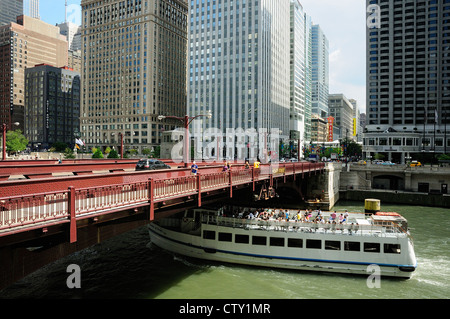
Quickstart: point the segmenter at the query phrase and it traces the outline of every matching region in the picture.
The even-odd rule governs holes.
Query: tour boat
[[[219,209],[194,209],[148,224],[151,242],[157,246],[173,253],[185,256],[220,262],[277,268],[368,275],[377,274],[381,276],[392,277],[410,278],[417,266],[412,237],[409,232],[407,219],[396,213],[379,213],[372,215],[361,213],[348,213],[344,222],[337,218],[345,213],[339,212],[336,217],[332,212],[302,212],[282,209],[262,210],[247,208],[230,208],[224,207]]]

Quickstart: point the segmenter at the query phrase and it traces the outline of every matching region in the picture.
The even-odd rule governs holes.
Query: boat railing
[[[325,223],[278,220],[273,219],[265,220],[256,218],[250,219],[242,218],[226,217],[210,215],[202,215],[202,223],[207,224],[211,224],[225,227],[249,229],[257,229],[269,231],[280,231],[287,232],[291,231],[298,232],[304,232],[336,234],[347,234],[365,236],[373,236],[384,237],[389,236],[404,237],[409,235],[395,223],[384,223],[383,225],[365,224],[359,224],[350,222],[341,224],[337,223]]]

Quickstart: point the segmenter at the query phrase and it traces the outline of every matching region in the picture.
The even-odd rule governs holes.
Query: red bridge
[[[34,167],[35,174],[48,177],[42,178],[9,180],[0,182],[0,260],[3,259],[1,248],[19,243],[35,241],[51,234],[59,234],[68,245],[76,243],[80,240],[79,230],[102,222],[112,222],[125,218],[133,218],[133,214],[144,214],[146,224],[155,219],[155,211],[159,218],[169,215],[188,207],[199,207],[216,196],[232,198],[234,191],[241,189],[256,190],[257,186],[264,183],[273,187],[275,180],[295,180],[322,173],[325,168],[325,164],[304,162],[273,165],[262,165],[259,169],[251,168],[247,169],[242,165],[233,165],[232,169],[224,173],[221,166],[201,166],[197,175],[191,175],[190,169],[170,169],[158,171],[134,171],[135,162],[122,162],[89,163],[67,164],[65,170],[73,175],[57,177],[51,174],[56,171],[63,172],[64,164],[41,163],[41,167]],[[28,163],[21,168],[14,167],[9,170],[4,166],[0,168],[5,176],[32,174]],[[94,170],[109,170],[107,174],[93,174]],[[0,282],[4,282],[9,280],[4,278]]]

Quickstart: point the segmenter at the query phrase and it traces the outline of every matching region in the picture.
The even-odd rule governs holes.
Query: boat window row
[[[234,234],[234,243],[239,244],[250,244],[260,246],[284,247],[295,248],[299,248],[316,249],[353,251],[360,252],[362,250],[369,253],[381,253],[381,247],[384,253],[397,254],[401,254],[401,244],[387,243],[382,244],[374,242],[343,241],[331,240],[309,239],[276,237],[258,236],[252,236],[244,234]],[[218,241],[223,242],[233,242],[233,233],[218,232],[217,237]],[[216,240],[216,231],[203,230],[203,238],[209,240]]]

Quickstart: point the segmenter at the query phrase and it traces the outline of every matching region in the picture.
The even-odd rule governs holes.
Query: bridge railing
[[[68,215],[68,191],[62,191],[46,194],[37,194],[29,196],[16,196],[0,199],[0,230],[9,229],[13,229],[19,227],[24,227],[41,222],[50,222],[62,218],[66,218]]]
[[[237,169],[227,173],[203,174],[148,181],[76,189],[70,188],[64,191],[0,198],[0,237],[10,234],[35,228],[43,227],[44,224],[73,222],[76,218],[110,210],[138,204],[163,201],[169,199],[186,196],[216,189],[232,187],[241,184],[250,183],[268,178],[301,173],[302,171],[323,169],[323,163],[310,163],[300,164],[294,165],[282,165],[275,168],[268,166],[264,166],[259,169]]]

